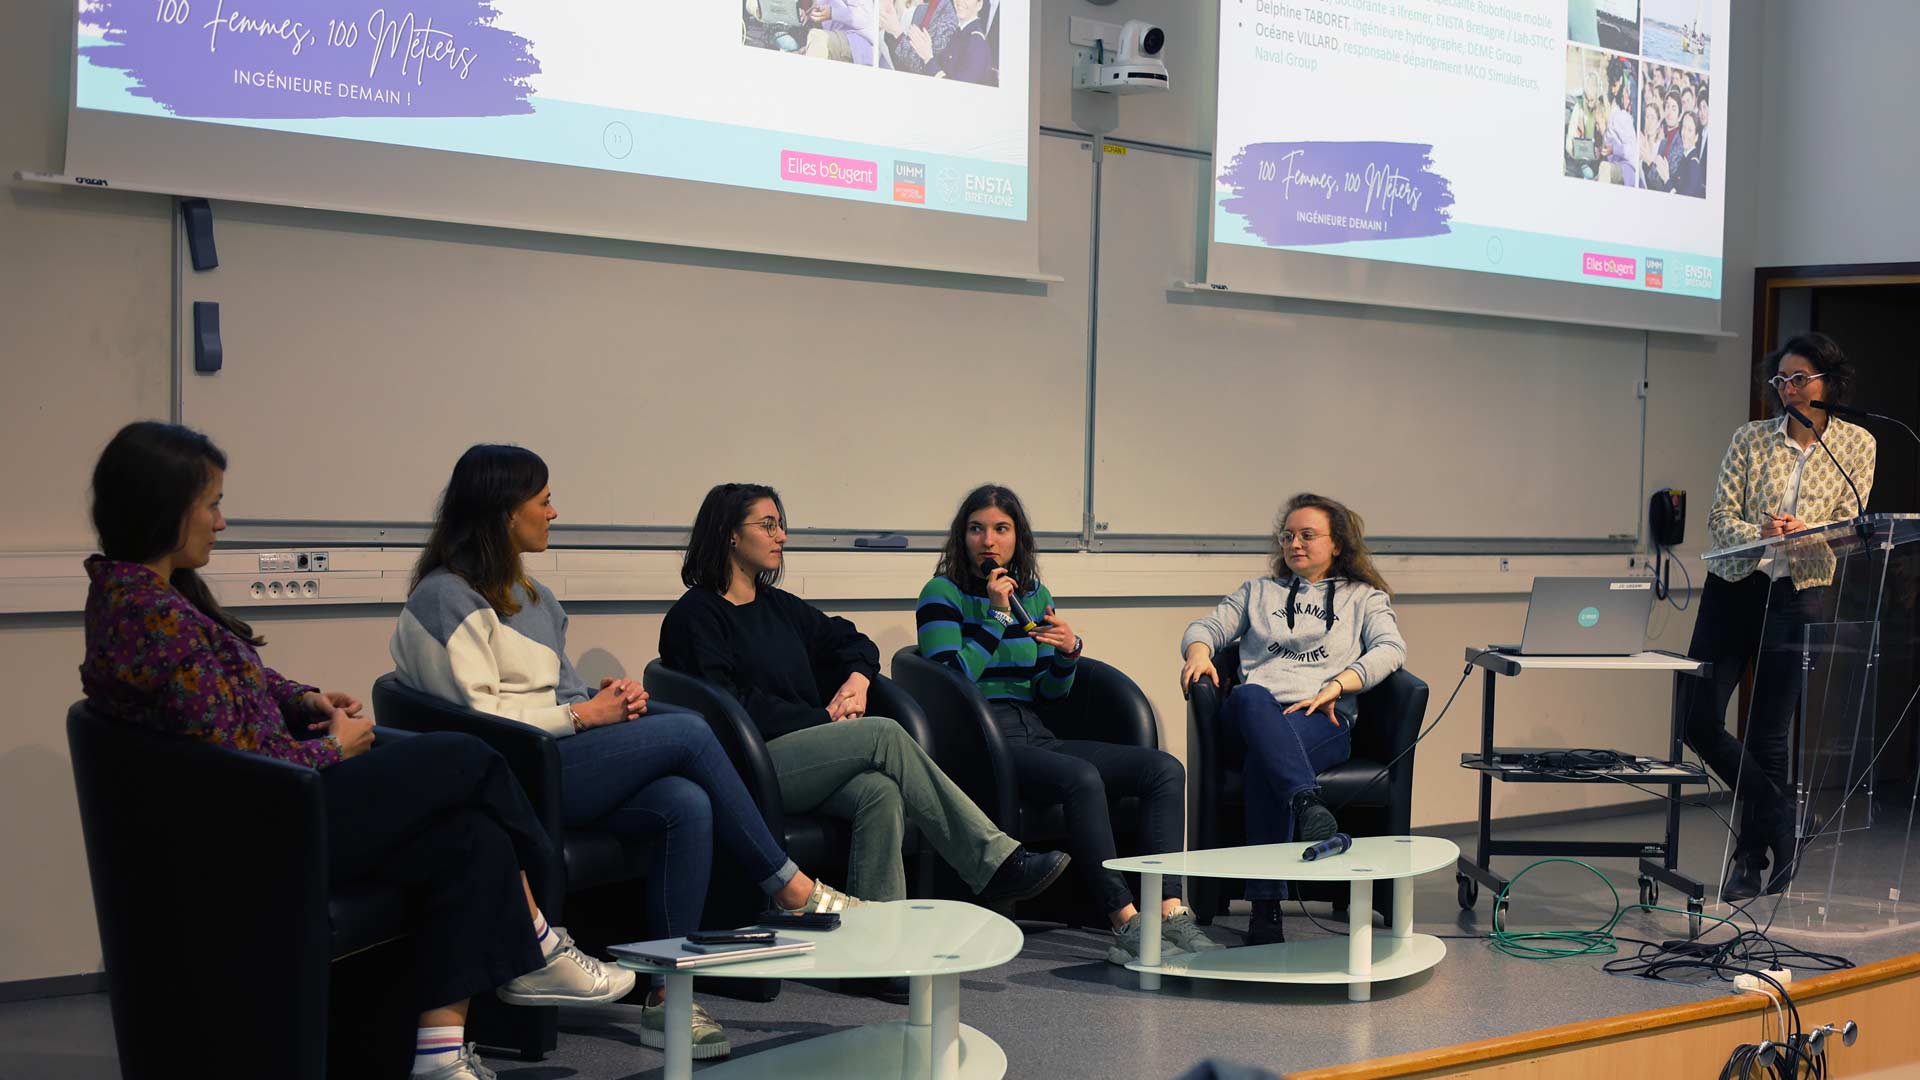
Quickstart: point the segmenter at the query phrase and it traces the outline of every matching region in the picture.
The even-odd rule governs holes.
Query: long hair
[[[1784,406],[1777,392],[1768,380],[1777,374],[1780,362],[1790,355],[1799,356],[1808,361],[1823,377],[1819,382],[1818,399],[1836,403],[1847,403],[1855,375],[1854,366],[1834,340],[1823,333],[1811,332],[1793,337],[1779,348],[1764,357],[1756,373],[1763,402],[1771,416],[1784,416]]]
[[[215,470],[226,470],[227,456],[204,434],[183,426],[153,421],[137,421],[122,428],[103,450],[92,475],[91,518],[106,559],[145,564],[180,549],[185,519],[197,499],[207,490]],[[174,569],[168,582],[201,612],[237,636],[257,646],[266,644],[248,624],[222,609],[201,577],[191,568]]]
[[[1293,495],[1281,509],[1275,520],[1269,562],[1270,571],[1275,578],[1288,578],[1292,573],[1286,564],[1284,548],[1279,537],[1289,516],[1300,509],[1317,508],[1328,516],[1333,541],[1339,549],[1330,569],[1331,575],[1363,582],[1391,596],[1393,592],[1376,568],[1364,540],[1365,530],[1363,519],[1340,502],[1311,492]]]
[[[1038,581],[1033,532],[1019,497],[1011,489],[995,484],[987,484],[976,488],[965,497],[952,522],[936,568],[936,574],[948,577],[967,592],[985,592],[985,580],[967,550],[967,529],[969,518],[981,510],[991,507],[1001,510],[1012,519],[1015,535],[1015,553],[1005,569],[1015,578],[1017,588],[1022,592],[1032,591]]]
[[[499,615],[509,618],[521,609],[515,593],[523,591],[532,603],[539,600],[511,543],[509,521],[513,512],[548,486],[548,465],[534,452],[514,445],[478,444],[469,448],[459,459],[439,503],[432,532],[415,567],[408,591],[412,592],[431,571],[444,568],[460,577],[486,600]]]
[[[783,502],[775,489],[766,485],[751,483],[723,483],[710,488],[697,513],[691,530],[681,573],[682,583],[689,588],[703,588],[723,593],[729,586],[732,571],[731,551],[734,532],[744,524],[749,508],[761,499],[771,499],[775,505],[776,515],[783,524],[786,519]],[[771,587],[780,580],[781,567],[757,573],[755,579],[758,586]]]

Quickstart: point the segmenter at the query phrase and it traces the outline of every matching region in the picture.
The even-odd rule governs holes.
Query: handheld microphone
[[[1342,854],[1351,848],[1353,839],[1347,834],[1337,831],[1333,836],[1308,847],[1302,854],[1303,861],[1315,861],[1321,857]]]
[[[1851,477],[1826,445],[1818,427],[1802,412],[1793,406],[1782,401],[1782,407],[1787,414],[1813,432],[1816,441],[1841,473],[1855,497],[1856,503],[1855,519],[1864,516],[1864,500]],[[1863,530],[1867,527],[1862,525]]]
[[[1039,626],[1028,614],[1016,593],[1009,597],[1011,612],[1018,624],[1026,631],[1030,633]],[[990,577],[993,570],[998,569],[999,565],[995,559],[988,557],[981,561],[980,572],[983,579]]]

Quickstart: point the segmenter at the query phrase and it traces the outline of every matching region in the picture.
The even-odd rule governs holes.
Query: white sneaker
[[[546,967],[514,979],[496,990],[496,995],[503,1001],[516,1005],[535,1006],[595,1004],[616,1001],[626,996],[635,985],[636,973],[617,966],[610,967],[579,950],[563,927],[550,927],[560,940]]]
[[[780,911],[791,914],[796,913],[837,913],[853,907],[862,906],[860,900],[833,887],[815,878],[813,890],[807,899],[797,908],[790,909],[779,907]]]
[[[475,1053],[476,1044],[468,1043],[460,1049],[454,1062],[424,1074],[413,1074],[408,1080],[498,1080],[496,1073],[486,1066]]]

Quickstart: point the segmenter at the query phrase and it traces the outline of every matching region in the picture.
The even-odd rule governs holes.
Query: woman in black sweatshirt
[[[848,891],[871,902],[906,898],[902,845],[905,821],[909,820],[983,901],[1020,900],[1039,894],[1059,876],[1069,860],[1063,852],[1032,853],[997,828],[892,719],[866,715],[867,688],[878,671],[878,648],[846,619],[831,617],[775,585],[782,570],[786,516],[776,491],[761,484],[722,484],[708,492],[693,526],[681,577],[689,590],[668,612],[661,629],[660,658],[668,668],[715,683],[736,697],[766,738],[787,812],[817,812],[853,822]]]

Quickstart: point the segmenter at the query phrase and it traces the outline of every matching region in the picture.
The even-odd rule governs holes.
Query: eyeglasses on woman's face
[[[1297,532],[1283,529],[1279,532],[1278,537],[1282,545],[1291,545],[1296,538],[1304,545],[1310,546],[1320,539],[1325,538],[1328,534],[1312,529],[1304,529]]]
[[[1824,373],[1796,373],[1790,376],[1777,375],[1766,380],[1777,392],[1790,386],[1796,390],[1803,390],[1814,380],[1824,378]]]
[[[763,531],[770,537],[778,536],[786,531],[785,523],[779,519],[771,516],[765,518],[743,522],[741,528],[753,527]]]

